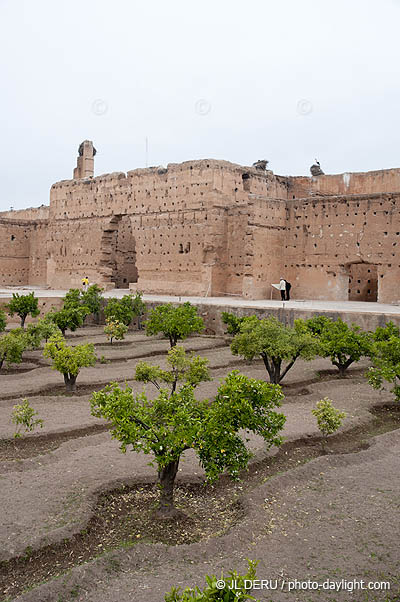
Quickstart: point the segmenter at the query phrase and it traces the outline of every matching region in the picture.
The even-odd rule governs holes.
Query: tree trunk
[[[262,358],[265,366],[269,375],[270,381],[272,384],[274,375],[272,365],[269,363],[268,356],[264,353],[262,351],[261,356]]]
[[[66,391],[70,393],[74,393],[76,390],[76,383],[77,375],[74,375],[64,374],[64,380],[66,387]]]
[[[179,459],[171,462],[168,465],[160,469],[158,473],[158,480],[160,492],[158,507],[156,514],[157,518],[162,518],[166,519],[171,518],[175,518],[182,513],[174,507],[174,486],[179,464]]]
[[[23,316],[21,316],[21,328],[25,329],[24,328],[25,322],[27,316],[25,315]]]
[[[279,384],[279,383],[281,379],[280,372],[281,374],[281,360],[276,358],[272,358],[273,372],[273,379],[270,381],[274,384]]]
[[[339,374],[340,377],[343,378],[345,377],[346,367],[344,364],[338,364]]]

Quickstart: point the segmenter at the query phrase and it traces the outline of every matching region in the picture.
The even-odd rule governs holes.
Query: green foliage
[[[22,362],[22,356],[27,346],[27,341],[25,336],[21,336],[22,329],[15,329],[0,337],[0,370],[6,360],[8,365],[13,363],[17,364]]]
[[[112,344],[113,339],[119,340],[123,340],[125,335],[128,330],[128,326],[121,322],[115,319],[108,318],[106,321],[106,326],[104,327],[104,331],[107,337],[111,344]]]
[[[397,401],[400,401],[400,336],[399,329],[390,321],[384,328],[378,327],[374,334],[370,355],[373,366],[367,371],[367,378],[370,385],[377,390],[384,388],[384,381],[395,384],[391,390],[394,394]]]
[[[389,341],[391,337],[400,337],[400,330],[394,323],[390,321],[383,327],[378,327],[373,334],[373,342]]]
[[[52,335],[56,334],[59,330],[57,326],[53,321],[51,315],[47,314],[44,317],[39,319],[35,325],[32,325],[36,327],[34,330],[32,327],[32,331],[38,332],[38,336],[43,340],[47,341]],[[29,332],[30,325],[28,325],[27,330]]]
[[[145,362],[139,362],[136,367],[135,380],[147,383],[151,383],[160,391],[162,387],[161,383],[165,383],[171,386],[171,393],[175,392],[178,382],[183,382],[195,388],[201,382],[211,380],[208,368],[208,359],[192,355],[186,355],[185,349],[181,346],[175,346],[168,351],[167,358],[167,363],[171,369],[163,370],[157,366],[150,365]]]
[[[8,306],[8,312],[11,317],[16,314],[20,317],[21,321],[21,327],[24,328],[25,321],[27,316],[30,315],[33,317],[37,317],[41,311],[38,308],[38,299],[34,295],[34,291],[26,295],[20,295],[17,293],[13,293],[13,297]]]
[[[95,315],[99,314],[101,307],[102,299],[102,295],[103,289],[98,286],[96,283],[88,287],[87,291],[81,291],[81,304],[88,308],[88,313]]]
[[[24,336],[26,341],[26,349],[31,350],[35,350],[39,349],[43,340],[47,340],[51,336],[59,331],[58,327],[46,317],[40,319],[35,323],[28,324],[27,328],[25,330],[21,329],[15,329],[11,332],[14,332],[20,336]]]
[[[296,320],[294,327],[286,326],[272,316],[260,320],[255,316],[243,318],[240,329],[240,333],[236,335],[231,344],[232,354],[240,355],[250,360],[259,355],[263,360],[272,383],[280,383],[284,377],[299,357],[307,361],[314,359],[318,352],[319,346],[316,337],[306,330],[301,320]],[[287,361],[286,368],[282,368],[282,361]]]
[[[346,413],[339,410],[334,407],[331,400],[327,397],[316,403],[316,409],[312,410],[312,414],[316,417],[318,426],[321,432],[325,437],[337,431],[340,427],[344,418],[346,417]]]
[[[48,318],[60,329],[64,336],[67,329],[74,331],[83,326],[84,319],[88,312],[87,308],[84,306],[76,306],[69,302],[68,304],[58,311],[52,311],[47,314]]]
[[[72,307],[79,307],[82,305],[81,300],[81,292],[79,289],[75,288],[71,288],[66,294],[64,298],[63,299],[63,308]]]
[[[308,329],[312,334],[317,335],[321,335],[322,331],[328,326],[332,323],[332,319],[325,316],[319,316],[317,315],[305,320],[305,324]]]
[[[165,337],[169,339],[171,347],[175,346],[178,340],[183,340],[192,334],[201,332],[204,328],[204,323],[201,317],[197,315],[197,311],[196,307],[187,302],[176,307],[170,303],[159,306],[152,310],[146,323],[146,334],[150,336],[162,333]]]
[[[112,423],[112,436],[119,441],[124,453],[129,445],[135,451],[153,455],[158,470],[160,489],[160,511],[168,513],[173,507],[173,486],[181,454],[187,449],[193,449],[197,454],[209,480],[214,480],[226,470],[233,478],[237,478],[240,470],[246,467],[251,454],[238,432],[243,429],[262,435],[268,446],[281,444],[279,433],[285,422],[285,416],[273,410],[279,406],[283,397],[279,386],[248,378],[233,370],[220,385],[215,399],[211,404],[208,400],[198,401],[194,395],[194,386],[209,376],[205,364],[196,362],[196,358],[184,358],[179,348],[167,357],[172,368],[170,372],[142,364],[138,366],[136,377],[145,382],[153,382],[158,390],[158,396],[153,400],[149,400],[145,393],[134,395],[131,388],[121,389],[117,383],[112,383],[100,391],[93,393],[91,400],[92,415],[104,418]],[[171,375],[177,367],[181,367],[180,378],[187,381],[179,388],[169,392],[158,384],[158,379],[171,384]]]
[[[80,310],[82,314],[82,323],[87,315],[93,314],[97,316],[101,308],[102,294],[103,289],[96,284],[93,284],[85,291],[75,288],[71,288],[66,294],[63,300],[63,306],[62,310],[68,310],[72,314],[71,310]]]
[[[139,331],[142,328],[141,323],[142,316],[145,314],[146,310],[146,306],[142,299],[142,295],[143,295],[141,292],[137,291],[135,295],[132,299],[132,305],[134,313],[134,314],[138,319],[138,327]]]
[[[44,357],[51,358],[53,362],[52,369],[56,370],[63,374],[65,383],[68,390],[74,391],[77,375],[79,374],[80,368],[92,366],[96,363],[96,358],[93,344],[77,345],[73,347],[67,345],[60,332],[50,337],[49,341],[45,345],[43,353]]]
[[[232,313],[228,312],[222,312],[221,315],[223,323],[227,325],[227,333],[234,336],[238,334],[240,330],[242,324],[246,317],[239,317]]]
[[[132,295],[124,295],[121,299],[115,298],[109,298],[105,307],[104,312],[106,319],[117,321],[129,326],[135,316],[135,314],[132,302]]]
[[[0,332],[2,332],[5,330],[7,322],[6,315],[6,314],[1,308],[0,310]]]
[[[348,367],[353,363],[370,354],[371,346],[371,337],[369,333],[362,331],[360,327],[354,324],[350,327],[339,318],[334,321],[326,317],[318,316],[305,321],[306,327],[312,332],[316,333],[320,341],[320,355],[330,358],[333,365],[337,367],[341,376],[343,376]]]
[[[195,589],[187,588],[181,592],[180,588],[173,587],[170,592],[165,595],[164,602],[234,602],[257,601],[254,597],[249,594],[246,585],[252,582],[256,579],[256,569],[258,562],[248,560],[248,572],[243,576],[235,571],[230,571],[226,577],[223,572],[219,578],[215,575],[205,577],[207,586],[202,591],[197,585]],[[235,589],[231,589],[231,583],[235,583]],[[217,587],[217,583],[223,585],[221,589]]]
[[[23,429],[27,432],[31,432],[38,426],[43,427],[43,420],[39,418],[35,418],[38,414],[30,405],[26,398],[22,400],[22,404],[18,404],[13,406],[13,410],[11,420],[18,427],[13,437],[17,438],[21,437],[21,430]]]

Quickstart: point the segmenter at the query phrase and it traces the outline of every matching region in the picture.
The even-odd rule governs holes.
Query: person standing
[[[87,276],[82,279],[82,284],[84,292],[86,292],[88,289],[89,284],[89,280]]]
[[[286,287],[286,300],[290,300],[290,295],[291,283],[287,281],[285,281]]]
[[[281,278],[280,280],[279,287],[280,292],[282,301],[285,301],[286,297],[286,283],[285,279]]]

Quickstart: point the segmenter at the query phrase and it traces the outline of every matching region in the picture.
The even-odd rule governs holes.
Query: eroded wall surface
[[[124,287],[126,280],[137,283],[137,288],[145,292],[205,295],[227,294],[242,295],[244,278],[252,269],[251,239],[253,230],[249,223],[249,216],[252,211],[248,205],[249,195],[260,195],[264,198],[287,197],[287,185],[285,180],[274,176],[271,172],[263,172],[222,161],[204,160],[169,165],[165,168],[136,169],[127,173],[115,173],[84,180],[62,181],[52,186],[49,221],[47,277],[51,287],[60,287],[67,281],[73,286],[78,285],[83,275],[87,275],[91,281],[106,285],[112,283]],[[252,285],[245,287],[252,295]],[[120,277],[122,263],[125,276]]]
[[[399,217],[400,193],[392,194],[378,194],[343,196],[295,200],[287,203],[288,210],[285,252],[285,271],[287,278],[293,284],[293,293],[298,298],[307,298],[337,300],[373,300],[383,302],[392,302],[400,299],[399,283],[400,255],[400,222]],[[377,298],[372,298],[374,290]]]
[[[181,294],[204,296],[243,296],[249,298],[278,298],[278,293],[270,286],[283,277],[292,283],[292,298],[397,302],[400,298],[398,286],[400,271],[400,225],[398,215],[400,199],[400,169],[364,173],[295,177],[276,176],[271,172],[214,160],[201,160],[169,165],[165,168],[136,169],[127,173],[117,172],[96,177],[62,181],[53,185],[50,194],[50,207],[0,213],[0,265],[3,284],[47,284],[54,288],[79,286],[83,276],[106,287],[133,288],[148,293]]]

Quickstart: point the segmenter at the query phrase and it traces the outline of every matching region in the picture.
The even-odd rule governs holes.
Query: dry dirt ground
[[[138,454],[120,454],[118,443],[110,438],[106,424],[90,415],[90,394],[111,381],[127,382],[137,392],[144,386],[133,381],[135,365],[140,359],[165,365],[166,340],[145,337],[144,333],[130,332],[125,342],[114,346],[107,345],[101,328],[84,328],[68,338],[71,343],[95,342],[98,357],[104,357],[94,368],[83,369],[77,380],[78,390],[75,396],[66,396],[61,375],[51,369],[39,351],[26,354],[26,362],[14,370],[0,374],[0,557],[3,582],[0,599],[30,602],[66,602],[77,600],[88,602],[161,602],[172,586],[204,586],[204,575],[246,569],[246,558],[259,560],[257,575],[279,589],[252,591],[256,599],[265,601],[326,600],[349,601],[400,600],[400,557],[399,534],[400,491],[399,464],[400,441],[399,416],[389,392],[376,392],[364,381],[365,361],[354,366],[346,379],[339,379],[328,360],[319,359],[310,363],[298,362],[285,378],[283,411],[287,416],[282,449],[266,451],[261,439],[252,436],[250,443],[254,456],[250,470],[235,487],[225,480],[211,490],[202,488],[203,472],[192,452],[186,453],[179,468],[180,498],[199,509],[199,522],[157,529],[146,522],[146,504],[152,504],[151,488],[146,487],[156,479],[154,469],[148,465],[149,458]],[[143,516],[144,532],[139,523],[132,523],[133,541],[110,551],[115,544],[104,526],[92,521],[102,493],[114,490],[122,484],[137,487],[131,494],[127,488],[124,501],[137,506],[138,517]],[[220,379],[235,368],[252,377],[266,379],[266,372],[261,362],[247,363],[232,355],[223,337],[196,337],[185,341],[185,347],[209,358],[213,381],[199,386],[198,396],[213,397]],[[315,421],[310,411],[318,400],[328,395],[348,416],[338,436],[332,440],[329,454],[322,454]],[[14,443],[12,439],[14,428],[10,421],[12,406],[26,396],[44,421],[43,429]],[[327,579],[347,582],[347,591],[299,589],[308,579],[323,584]],[[390,581],[391,591],[348,590],[354,580],[368,582]],[[98,551],[87,561],[82,536],[98,537]],[[56,555],[48,576],[39,571],[50,549]],[[64,546],[64,560],[57,572],[58,545]],[[65,553],[78,560],[65,564]],[[196,530],[196,537],[186,536],[189,530]],[[211,527],[207,528],[207,512],[211,517]],[[113,502],[120,505],[120,493]],[[154,537],[165,542],[153,544]],[[174,539],[185,543],[173,545]]]

